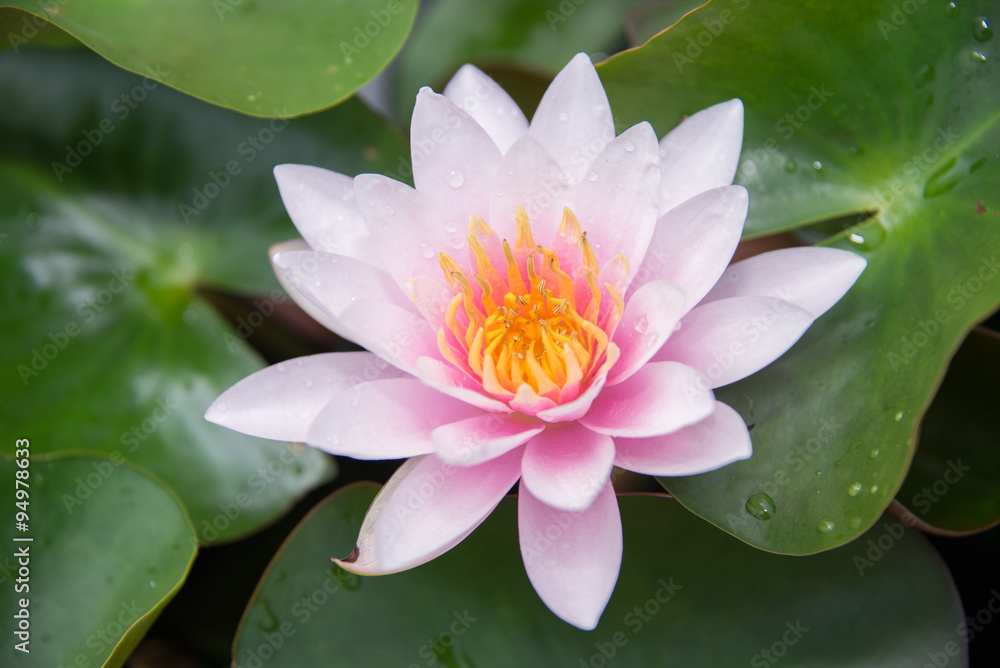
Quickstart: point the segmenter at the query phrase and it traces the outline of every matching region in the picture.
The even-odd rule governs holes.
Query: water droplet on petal
[[[390,205],[386,205],[385,207],[385,211],[388,216],[393,216],[395,213],[395,209],[394,207]]]
[[[849,486],[848,491],[849,496],[854,497],[858,495],[863,490],[863,486],[861,482],[855,482]]]
[[[598,176],[596,172],[592,171],[590,171],[586,176],[587,180],[591,182],[595,182],[598,180]]]
[[[443,225],[444,230],[449,233],[453,233],[457,230],[457,226],[454,221],[448,219]]]
[[[306,379],[305,381],[305,385],[308,387],[312,387],[314,383],[312,379]]]
[[[659,337],[658,332],[654,331],[649,331],[646,335],[644,339],[645,346],[648,348],[652,348],[656,346],[658,342]]]
[[[772,498],[767,493],[758,493],[751,496],[747,501],[745,507],[748,513],[755,518],[759,520],[770,520],[776,512],[776,507]]]
[[[339,438],[335,435],[328,435],[325,439],[326,443],[331,446],[335,446],[339,444]]]
[[[832,519],[827,517],[822,519],[817,523],[816,528],[817,532],[824,534],[831,532],[832,530],[836,528],[836,524]]]
[[[430,259],[434,257],[435,251],[429,244],[423,243],[421,246],[421,255],[426,259]]]
[[[450,187],[457,189],[463,185],[464,181],[464,176],[462,172],[455,170],[451,170],[446,177],[446,181]]]
[[[226,403],[224,402],[219,402],[215,404],[215,410],[218,412],[226,412],[228,407]]]
[[[648,325],[648,317],[644,314],[640,314],[635,317],[633,325],[636,331],[641,334],[646,332]]]
[[[631,142],[627,142],[624,144],[624,148],[626,152],[633,152],[635,148],[634,144]]]
[[[985,16],[980,16],[975,19],[974,26],[974,36],[978,41],[985,42],[989,40],[993,35],[994,31],[989,24],[989,19]]]
[[[558,116],[558,120],[562,122],[565,122],[569,120],[569,117],[567,113],[564,112],[560,112]]]

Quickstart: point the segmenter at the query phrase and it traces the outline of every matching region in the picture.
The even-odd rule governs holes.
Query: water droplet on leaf
[[[985,16],[980,16],[975,19],[974,26],[974,36],[978,41],[985,42],[989,40],[993,35],[994,31],[989,24],[989,19]]]
[[[977,51],[972,51],[969,55],[970,59],[974,62],[983,63],[987,62],[987,56],[981,52]]]
[[[958,13],[958,6],[956,2],[949,2],[946,7],[946,15],[951,16],[956,16]]]
[[[869,456],[872,460],[878,457],[881,451],[877,448],[870,450]]]
[[[836,524],[832,519],[827,517],[822,519],[817,523],[816,528],[817,532],[824,534],[831,532],[832,530],[836,528]]]
[[[855,482],[849,486],[848,491],[849,496],[854,497],[858,495],[863,490],[863,486],[861,482]]]
[[[775,502],[767,493],[758,493],[751,496],[747,501],[745,507],[748,513],[755,518],[759,520],[770,520],[776,512]]]

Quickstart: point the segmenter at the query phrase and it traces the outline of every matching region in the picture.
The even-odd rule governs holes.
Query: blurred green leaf
[[[417,0],[176,0],[160,3],[123,3],[112,0],[90,0],[86,2],[25,0],[7,2],[0,9],[0,25],[7,26],[5,44],[16,52],[50,32],[41,27],[43,20],[51,22],[115,64],[209,102],[250,115],[290,117],[314,112],[340,103],[380,72],[401,48],[414,22]]]
[[[1000,304],[1000,90],[993,80],[1000,57],[995,41],[975,31],[975,19],[996,7],[985,1],[961,2],[953,13],[943,5],[882,2],[803,3],[714,1],[640,48],[615,56],[598,68],[622,126],[649,119],[662,135],[688,114],[726,99],[741,97],[746,109],[746,133],[738,179],[749,188],[751,208],[745,235],[756,236],[826,221],[827,244],[861,253],[870,264],[855,286],[789,353],[758,374],[718,391],[753,427],[754,457],[710,474],[661,481],[687,508],[749,543],[774,552],[811,553],[851,541],[876,522],[902,484],[915,447],[917,427],[950,358],[967,332]],[[776,509],[770,519],[758,519],[746,509],[761,500],[766,493]]]
[[[14,621],[12,631],[25,626],[16,616],[26,609],[27,638],[9,634],[2,655],[6,666],[121,666],[183,583],[196,554],[197,540],[191,523],[174,492],[118,457],[108,458],[78,453],[32,458],[27,469],[18,466],[11,460],[0,458],[0,488],[7,503],[13,503],[17,489],[26,490],[27,530],[18,531],[14,521],[4,522],[3,539],[9,551],[2,561],[0,606]],[[9,435],[25,436],[32,454],[43,444],[34,432],[24,431]],[[17,486],[15,474],[26,471],[22,484]],[[15,647],[26,639],[25,653]]]
[[[0,422],[36,437],[38,454],[78,448],[121,454],[161,476],[181,496],[203,541],[227,540],[277,518],[301,495],[332,475],[331,459],[318,451],[243,436],[204,421],[203,410],[226,388],[263,366],[257,354],[243,341],[287,298],[278,289],[266,254],[270,244],[297,236],[283,209],[271,172],[274,163],[297,161],[347,171],[392,171],[409,153],[395,131],[355,100],[326,113],[291,121],[253,119],[204,104],[120,70],[85,51],[0,53],[0,93],[7,107],[0,121],[0,233],[0,286],[7,324],[0,331]],[[203,286],[257,295],[254,312],[233,331],[199,294]]]
[[[539,601],[524,572],[516,536],[516,499],[505,499],[486,522],[452,551],[417,569],[389,576],[363,577],[344,572],[328,560],[349,553],[376,487],[365,485],[344,488],[319,505],[298,527],[272,562],[247,610],[234,647],[234,659],[241,666],[253,666],[255,658],[275,667],[337,664],[346,668],[389,665],[502,666],[617,666],[767,666],[786,654],[790,666],[852,665],[911,666],[926,661],[928,653],[941,653],[947,666],[964,665],[964,641],[956,632],[962,612],[947,572],[924,538],[890,519],[871,534],[873,539],[889,536],[888,545],[871,561],[861,544],[807,558],[772,555],[743,545],[691,515],[673,501],[662,497],[620,497],[625,543],[623,564],[617,587],[596,631],[585,633],[559,620]]]
[[[935,529],[948,533],[978,531],[1000,523],[1000,425],[1000,335],[984,329],[976,329],[969,335],[953,359],[943,382],[921,425],[920,442],[908,475],[897,497],[908,510]]]

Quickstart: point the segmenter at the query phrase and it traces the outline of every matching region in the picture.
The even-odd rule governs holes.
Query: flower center
[[[534,243],[526,211],[521,206],[516,213],[516,234],[513,249],[506,239],[501,241],[480,216],[471,216],[469,234],[470,264],[477,268],[471,280],[461,265],[445,252],[438,256],[447,281],[455,294],[445,313],[446,328],[439,331],[438,343],[445,357],[483,383],[485,389],[499,398],[510,400],[525,383],[537,394],[558,403],[573,400],[588,383],[603,360],[611,333],[623,309],[620,291],[611,283],[604,285],[612,299],[602,312],[602,293],[598,283],[600,272],[593,250],[573,213],[565,208],[554,250]],[[627,263],[621,253],[614,261],[627,276]],[[567,260],[572,275],[562,267]]]

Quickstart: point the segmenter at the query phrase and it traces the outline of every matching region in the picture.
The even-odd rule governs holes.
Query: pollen
[[[602,291],[599,284],[600,270],[595,253],[573,212],[566,207],[555,244],[577,266],[565,267],[557,251],[536,244],[525,209],[519,206],[516,213],[514,243],[499,238],[480,216],[471,216],[468,237],[470,272],[446,252],[438,257],[447,284],[455,294],[445,312],[446,328],[439,331],[438,342],[444,356],[483,384],[484,389],[501,398],[509,399],[526,383],[535,393],[559,403],[575,398],[605,359],[609,336],[622,311],[621,295],[614,285],[605,285],[605,308],[602,313]],[[621,254],[614,261],[623,263],[627,275],[627,263]]]

